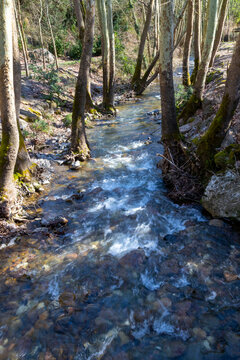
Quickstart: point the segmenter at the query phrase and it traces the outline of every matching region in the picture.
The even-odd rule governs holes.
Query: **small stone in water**
[[[193,333],[197,338],[201,339],[205,339],[207,335],[205,331],[203,329],[199,328],[195,328],[193,329]]]
[[[77,160],[77,161],[72,163],[70,167],[71,170],[79,170],[81,168],[81,164],[79,160]]]
[[[227,282],[231,282],[236,280],[239,279],[239,276],[236,274],[231,273],[227,271],[224,272],[224,277]]]

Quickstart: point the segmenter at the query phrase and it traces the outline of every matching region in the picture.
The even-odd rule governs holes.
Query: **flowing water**
[[[226,224],[209,225],[208,219],[203,215],[200,207],[176,205],[169,200],[157,165],[162,148],[160,143],[159,118],[146,113],[159,108],[158,87],[153,87],[137,102],[120,106],[118,117],[99,121],[94,129],[88,131],[94,159],[83,165],[80,171],[74,172],[62,167],[47,194],[39,200],[41,215],[45,220],[59,215],[67,217],[70,223],[63,229],[50,230],[41,227],[40,221],[36,221],[34,235],[16,239],[8,248],[1,249],[0,283],[0,359],[62,359],[87,360],[102,359],[107,360],[164,359],[240,359],[240,245],[237,234]]]

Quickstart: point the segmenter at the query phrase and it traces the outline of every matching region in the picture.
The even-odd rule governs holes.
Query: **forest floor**
[[[22,77],[22,96],[20,122],[30,156],[34,163],[37,163],[41,174],[38,178],[38,184],[31,186],[24,186],[24,196],[31,197],[31,203],[38,197],[38,193],[43,191],[51,181],[51,177],[54,176],[54,166],[62,164],[69,149],[71,130],[71,115],[76,81],[79,65],[79,61],[60,60],[59,70],[55,71],[50,65],[47,73],[41,70],[41,63],[31,65],[31,78]],[[206,88],[203,109],[198,111],[192,122],[179,127],[181,131],[187,139],[192,139],[200,136],[206,130],[220,105],[226,79],[227,69],[230,63],[233,49],[233,43],[226,43],[221,46],[214,66],[211,70]],[[33,220],[24,214],[16,217],[17,225],[0,222],[0,245],[7,243],[18,233],[26,231],[26,223]],[[102,93],[102,80],[101,58],[93,58],[91,77],[92,85],[92,92],[94,103],[100,105]],[[116,104],[136,99],[129,85],[129,78],[122,79],[121,74],[117,74],[116,93]],[[238,106],[226,141],[228,143],[240,142],[240,106]],[[101,114],[86,114],[86,126],[91,128],[101,118]]]

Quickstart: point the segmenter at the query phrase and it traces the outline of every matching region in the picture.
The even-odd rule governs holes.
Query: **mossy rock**
[[[223,150],[219,152],[214,156],[214,160],[217,168],[226,170],[225,169],[233,167],[236,161],[240,160],[240,145],[237,144],[233,144],[227,147]]]

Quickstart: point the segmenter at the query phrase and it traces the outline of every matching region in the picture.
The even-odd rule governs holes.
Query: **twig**
[[[183,170],[182,170],[178,167],[171,161],[164,156],[165,155],[160,154],[158,155],[167,161],[173,166],[181,172],[183,172]]]

